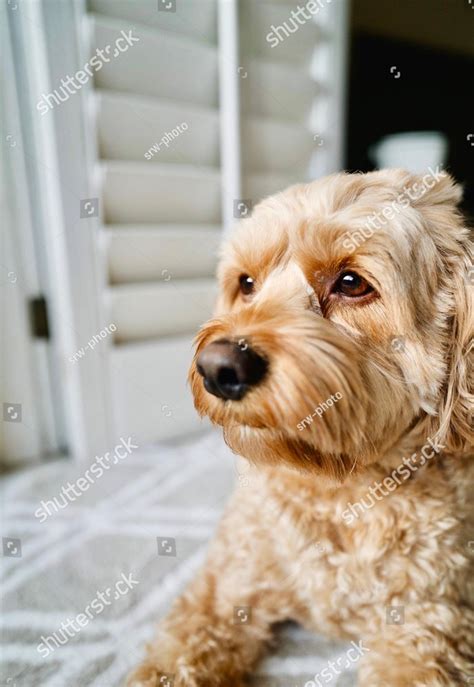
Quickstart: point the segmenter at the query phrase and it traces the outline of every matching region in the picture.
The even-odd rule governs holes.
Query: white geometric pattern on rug
[[[21,557],[2,556],[2,665],[0,679],[4,687],[116,687],[123,684],[124,676],[142,658],[144,642],[152,638],[157,622],[186,583],[191,580],[204,560],[207,546],[237,477],[237,460],[225,445],[219,433],[211,432],[181,445],[164,445],[136,451],[112,467],[74,502],[42,522],[34,515],[41,502],[59,494],[61,487],[83,475],[88,465],[81,469],[66,459],[34,468],[5,479],[1,485],[2,507],[2,537],[21,539]],[[273,652],[261,661],[252,680],[253,687],[300,687],[344,653],[348,645],[328,641],[289,624],[279,629]],[[43,658],[36,649],[43,636],[50,636],[69,618],[74,618],[88,606],[99,591],[114,585],[124,573],[139,581],[128,593],[115,600],[65,643]],[[157,537],[175,538],[177,556],[157,556]],[[355,668],[330,681],[334,687],[350,687],[356,683]]]

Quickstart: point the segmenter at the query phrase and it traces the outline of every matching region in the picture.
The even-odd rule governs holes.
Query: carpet
[[[115,687],[123,684],[125,674],[141,659],[144,643],[152,637],[157,620],[165,614],[173,598],[195,574],[205,558],[206,548],[234,483],[243,487],[247,478],[242,462],[230,453],[219,434],[214,431],[180,444],[164,444],[146,449],[121,450],[126,455],[84,478],[86,468],[65,460],[52,462],[4,478],[0,486],[2,502],[2,557],[1,684],[7,687]],[[278,629],[272,654],[261,660],[252,679],[253,687],[301,687],[345,652],[348,646],[311,635],[296,625],[288,624]],[[350,687],[356,684],[355,666],[329,680],[334,687]]]

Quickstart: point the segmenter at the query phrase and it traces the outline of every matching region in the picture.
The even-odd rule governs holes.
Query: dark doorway
[[[368,152],[370,146],[388,134],[412,131],[440,131],[447,137],[449,145],[447,168],[465,187],[464,209],[474,218],[474,0],[353,0],[352,9],[348,107],[347,168],[352,171],[368,171],[376,167]]]

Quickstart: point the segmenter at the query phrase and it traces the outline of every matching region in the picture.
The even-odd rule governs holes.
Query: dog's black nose
[[[268,365],[265,359],[258,354],[241,339],[238,344],[227,340],[216,341],[207,345],[199,355],[196,362],[198,371],[204,380],[204,386],[209,393],[226,400],[240,400],[251,387],[259,383],[265,375]]]

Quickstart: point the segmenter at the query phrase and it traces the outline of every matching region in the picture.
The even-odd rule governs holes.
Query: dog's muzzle
[[[196,363],[197,370],[203,379],[205,389],[210,393],[225,400],[241,400],[250,388],[259,384],[266,374],[268,367],[267,361],[246,344],[224,340],[219,340],[207,345],[198,356]]]

